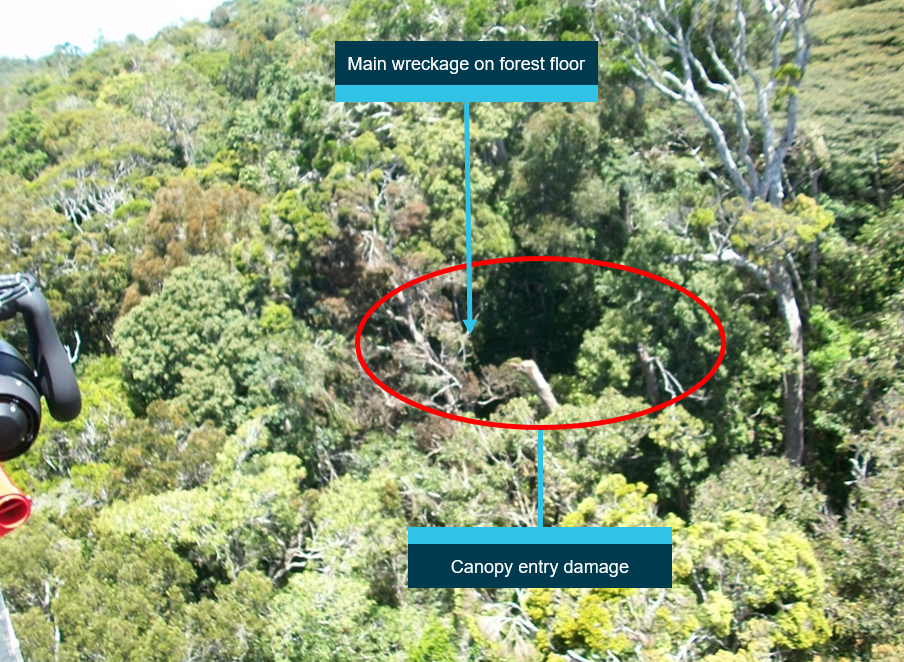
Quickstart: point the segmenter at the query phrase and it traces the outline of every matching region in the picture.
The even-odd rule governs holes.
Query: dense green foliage
[[[903,0],[837,3],[812,17],[813,59],[798,91],[802,125],[784,168],[785,204],[743,203],[726,186],[710,136],[693,114],[650,89],[629,70],[605,3],[467,0],[355,0],[321,5],[283,0],[234,0],[214,10],[209,21],[168,28],[151,40],[102,45],[86,56],[64,46],[37,62],[0,61],[0,272],[31,271],[39,278],[67,344],[79,333],[84,414],[71,424],[46,421],[33,451],[6,467],[35,497],[32,520],[0,542],[0,580],[26,659],[41,662],[165,660],[245,662],[691,660],[901,659],[904,654],[904,372],[904,85]],[[547,435],[544,514],[546,526],[674,526],[673,590],[419,590],[407,588],[406,526],[535,526],[537,516],[536,433],[457,425],[388,399],[358,368],[353,342],[358,321],[380,295],[420,274],[465,260],[461,103],[334,103],[332,42],[342,39],[484,39],[600,40],[599,104],[471,104],[474,256],[567,255],[615,261],[655,272],[689,288],[712,306],[725,325],[728,350],[722,367],[703,390],[658,414],[615,425]],[[700,380],[718,355],[719,334],[702,309],[676,291],[629,274],[564,264],[538,263],[475,269],[476,330],[469,338],[463,325],[464,274],[427,281],[381,308],[366,327],[362,352],[382,380],[410,397],[447,411],[522,423],[561,423],[618,416],[664,401]],[[801,315],[805,444],[799,467],[783,459],[790,352],[777,277],[787,276]],[[561,405],[549,414],[517,366],[534,359]],[[709,238],[721,231],[746,267],[702,259]],[[5,322],[3,337],[22,346],[23,328]],[[739,129],[728,111],[719,118],[729,134]]]

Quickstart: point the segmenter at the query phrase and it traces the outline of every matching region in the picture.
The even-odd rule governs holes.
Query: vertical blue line
[[[469,102],[464,102],[464,133],[465,165],[465,193],[466,199],[465,203],[466,219],[466,261],[467,283],[467,320],[473,320],[472,301],[472,273],[471,232],[471,185],[470,162],[470,153]]]
[[[539,429],[538,446],[538,527],[543,527],[543,431]]]

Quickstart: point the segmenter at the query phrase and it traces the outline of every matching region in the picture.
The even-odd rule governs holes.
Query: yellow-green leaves
[[[825,610],[825,579],[808,539],[788,524],[771,522],[759,515],[734,511],[713,522],[702,521],[686,527],[675,517],[657,517],[655,496],[647,494],[644,484],[631,484],[621,475],[607,475],[601,480],[593,498],[585,499],[574,512],[563,519],[563,526],[671,526],[673,530],[673,584],[670,590],[571,589],[531,591],[525,605],[532,619],[542,629],[537,641],[543,643],[550,661],[572,649],[589,658],[613,654],[622,659],[675,661],[688,652],[712,661],[753,659],[776,650],[809,650],[827,640],[831,630]]]
[[[763,636],[768,636],[768,648],[808,649],[828,638],[830,631],[824,603],[825,583],[823,573],[808,540],[800,533],[784,524],[772,525],[762,516],[734,511],[724,515],[720,522],[705,522],[692,525],[682,532],[677,543],[678,554],[689,554],[693,567],[689,573],[677,578],[695,587],[705,602],[714,591],[718,600],[730,595],[734,604],[734,615],[731,628],[737,635],[750,637],[749,649]]]
[[[806,195],[799,195],[780,208],[761,201],[754,202],[749,209],[739,199],[725,204],[726,213],[733,218],[731,240],[735,249],[747,255],[757,263],[764,266],[780,261],[800,248],[814,242],[820,234],[834,222],[834,215]]]

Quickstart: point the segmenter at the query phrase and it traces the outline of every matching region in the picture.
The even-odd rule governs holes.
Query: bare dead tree
[[[690,107],[706,127],[731,184],[750,207],[758,200],[780,207],[785,197],[783,181],[784,163],[795,139],[799,112],[798,90],[810,58],[810,38],[806,25],[815,0],[693,0],[688,13],[686,4],[667,0],[608,0],[621,39],[630,49],[629,66],[638,77],[669,98]],[[710,234],[712,251],[700,256],[682,256],[679,261],[699,260],[729,264],[754,276],[757,281],[776,295],[779,312],[785,324],[792,363],[784,375],[785,454],[793,464],[802,462],[804,450],[804,364],[803,326],[795,291],[796,266],[790,252],[766,264],[734,250],[728,238],[729,232]],[[729,132],[717,109],[728,106],[735,129]],[[677,66],[669,69],[663,58],[671,57]],[[750,41],[754,26],[759,30],[754,43]],[[762,137],[754,138],[756,125],[760,127]],[[662,52],[654,52],[650,44],[661,46]],[[765,47],[765,57],[754,56]],[[756,110],[747,109],[750,98]],[[784,111],[776,109],[786,100]]]
[[[412,350],[424,372],[432,376],[432,381],[437,382],[437,388],[430,399],[434,401],[441,396],[450,410],[455,408],[458,403],[456,395],[462,388],[461,380],[454,372],[460,372],[459,361],[452,361],[453,365],[449,365],[446,355],[439,356],[422,332],[419,324],[415,317],[412,306],[405,292],[401,292],[395,296],[402,308],[402,314],[394,316],[396,320],[404,324],[410,333],[413,344]]]
[[[46,202],[48,206],[64,214],[67,219],[77,230],[81,231],[81,224],[97,216],[112,216],[118,207],[128,201],[130,196],[126,179],[137,169],[147,166],[151,162],[144,156],[132,153],[123,155],[108,163],[102,163],[98,160],[76,164],[65,164],[56,175]]]
[[[663,0],[608,0],[621,39],[630,49],[631,55],[627,62],[637,76],[670,99],[688,105],[700,119],[713,139],[718,156],[735,189],[750,203],[759,198],[780,205],[785,195],[782,180],[783,165],[795,138],[799,111],[798,89],[810,58],[810,39],[806,24],[815,0],[694,0],[688,15],[685,3]],[[736,135],[727,132],[716,108],[727,105],[732,111]],[[652,42],[662,47],[664,56],[675,58],[677,71],[668,68],[649,46]],[[774,103],[787,100],[782,127]],[[758,35],[751,45],[752,24],[764,29],[765,37]],[[755,57],[765,39],[767,50],[765,61]],[[762,140],[754,140],[754,121],[762,128]],[[749,112],[748,101],[753,96],[756,112]]]
[[[659,376],[661,375],[664,389],[670,399],[675,398],[686,390],[676,375],[666,368],[662,359],[658,356],[652,356],[644,343],[638,343],[637,350],[649,402],[655,406],[664,401],[659,387]],[[710,397],[699,391],[688,396],[690,400],[705,401]]]
[[[448,303],[442,295],[442,288],[454,282],[450,279],[437,280],[411,292],[399,292],[380,314],[398,324],[399,330],[404,329],[406,337],[395,342],[391,347],[379,347],[381,353],[390,352],[399,365],[398,377],[412,381],[411,386],[421,392],[425,403],[449,411],[457,411],[472,404],[479,395],[479,389],[475,392],[476,379],[468,367],[468,353],[467,336],[459,323],[451,316]],[[383,270],[390,272],[389,281],[394,288],[415,277],[416,273],[412,267],[396,259],[391,253],[390,240],[375,230],[362,231],[358,250],[367,269],[376,272]]]

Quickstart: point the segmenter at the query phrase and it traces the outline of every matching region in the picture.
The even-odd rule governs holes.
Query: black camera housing
[[[4,341],[0,340],[0,461],[5,461],[16,457],[26,452],[34,442],[41,424],[41,396],[33,376],[33,372],[15,348]]]
[[[0,306],[0,320],[7,320],[19,313],[23,316],[29,340],[30,366],[14,347],[0,339],[0,462],[20,456],[28,450],[37,436],[41,421],[41,396],[46,399],[50,414],[55,420],[68,421],[75,419],[81,411],[81,396],[68,353],[61,343],[46,299],[38,289],[28,289],[25,293]]]

